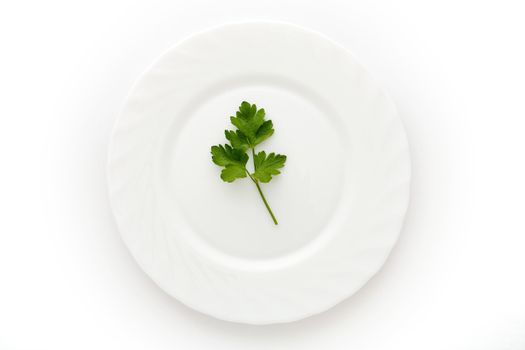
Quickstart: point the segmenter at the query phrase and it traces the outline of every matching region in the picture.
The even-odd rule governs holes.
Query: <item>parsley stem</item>
[[[272,211],[267,201],[266,200],[264,195],[257,180],[254,181],[254,182],[263,201],[273,221],[275,225],[279,225],[278,224],[277,220]]]
[[[259,181],[256,179],[247,171],[248,174],[250,178],[255,184],[260,195],[272,219],[275,225],[279,225],[278,224],[277,220],[266,199],[259,184]],[[256,169],[255,156],[255,152],[254,147],[251,148],[252,152],[252,156],[254,167],[254,172]]]

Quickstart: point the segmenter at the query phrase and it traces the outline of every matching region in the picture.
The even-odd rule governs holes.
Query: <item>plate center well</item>
[[[277,258],[290,254],[307,245],[325,232],[325,228],[338,204],[344,175],[344,161],[342,128],[338,128],[338,119],[320,99],[298,86],[276,82],[252,82],[224,87],[206,96],[192,107],[189,115],[177,115],[173,117],[187,119],[182,128],[172,128],[163,142],[165,159],[161,159],[166,177],[164,193],[176,201],[191,232],[200,244],[205,244],[225,254],[239,258],[256,260]],[[221,168],[211,162],[210,147],[217,144],[225,144],[224,129],[234,129],[229,120],[244,99],[266,110],[266,118],[273,121],[275,134],[256,148],[256,152],[263,151],[285,154],[288,158],[280,176],[275,176],[270,183],[260,185],[279,222],[278,226],[274,225],[253,183],[249,178],[239,179],[232,183],[223,182],[220,178]],[[250,153],[249,169],[253,169],[253,161]]]

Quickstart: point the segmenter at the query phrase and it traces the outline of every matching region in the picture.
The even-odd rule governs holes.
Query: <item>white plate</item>
[[[265,324],[293,321],[324,311],[356,292],[378,271],[398,238],[409,199],[410,162],[406,137],[393,103],[345,49],[317,33],[288,24],[269,22],[249,22],[224,26],[194,35],[171,49],[155,62],[133,87],[113,132],[109,153],[109,189],[113,211],[124,241],[141,267],[161,288],[191,308],[224,320],[255,324]],[[286,154],[289,158],[281,174],[262,187],[279,220],[279,226],[273,225],[251,180],[242,179],[230,184],[219,180],[220,168],[211,162],[209,146],[225,142],[223,131],[230,128],[229,119],[244,99],[265,108],[268,118],[274,121],[275,134],[258,149]]]

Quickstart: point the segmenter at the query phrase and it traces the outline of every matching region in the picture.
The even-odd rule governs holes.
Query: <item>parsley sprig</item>
[[[261,189],[260,183],[266,183],[270,182],[273,176],[280,174],[280,170],[285,164],[287,156],[273,153],[267,154],[263,151],[256,153],[255,147],[273,135],[274,132],[272,120],[265,120],[265,109],[257,109],[256,105],[243,101],[235,115],[230,117],[231,122],[236,128],[236,130],[225,130],[225,137],[231,144],[211,146],[212,160],[215,164],[224,168],[221,172],[220,176],[223,181],[231,183],[237,179],[249,177],[254,183],[275,225],[279,224],[270,207]],[[253,162],[253,171],[251,174],[246,166],[249,159],[248,151],[251,151]]]

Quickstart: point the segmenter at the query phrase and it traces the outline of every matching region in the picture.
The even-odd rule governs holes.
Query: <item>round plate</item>
[[[114,129],[109,152],[109,188],[112,208],[124,241],[143,270],[165,291],[190,307],[218,318],[242,323],[263,324],[293,321],[324,311],[356,292],[378,271],[398,238],[409,199],[410,162],[406,137],[393,103],[345,49],[317,33],[288,24],[268,22],[250,22],[224,26],[194,35],[168,51],[141,77],[132,89]],[[224,130],[232,128],[229,120],[243,100],[257,104],[274,123],[275,134],[258,147],[258,151],[277,152],[288,156],[281,175],[261,186],[279,221],[278,227],[273,224],[252,182],[248,178],[225,184],[220,178],[220,168],[211,162],[210,146],[225,143]]]

